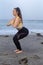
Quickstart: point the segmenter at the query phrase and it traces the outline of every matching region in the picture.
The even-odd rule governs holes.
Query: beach
[[[25,65],[38,65],[43,65],[43,36],[31,35],[29,35],[23,39],[19,40],[21,44],[23,51],[21,54],[17,54],[13,51],[16,49],[14,42],[13,44],[13,35],[8,36],[2,35],[0,37],[0,65],[20,65],[24,65],[23,61],[22,60],[21,64],[19,62],[20,60],[26,57],[28,60],[27,64],[25,62]]]
[[[26,0],[0,0],[0,65],[43,65],[43,0],[28,0],[26,1]],[[19,54],[16,53],[16,51],[17,50],[15,45],[15,43],[18,43],[19,44],[18,41],[20,42],[22,51],[20,51],[21,53],[18,52]],[[22,39],[21,39],[16,42],[16,34],[19,35],[18,37],[20,36],[20,38],[22,38]],[[27,32],[27,30],[29,31],[29,34],[27,35],[28,32]],[[25,37],[25,35],[27,35],[27,37]],[[19,33],[17,34],[17,32]],[[24,38],[22,38],[24,36]],[[15,38],[15,41],[14,38]],[[24,27],[26,27],[24,28]],[[27,28],[25,29],[25,28]],[[26,29],[28,29],[26,30]],[[23,24],[23,25],[22,24]],[[23,27],[23,28],[22,28]],[[19,31],[19,32],[18,31]],[[19,34],[20,34],[20,35]],[[23,34],[23,35],[22,35]],[[21,35],[21,36],[20,35]],[[14,36],[15,36],[15,37]],[[15,42],[15,43],[14,42]],[[19,46],[18,47],[19,47]],[[23,51],[23,52],[22,52]]]

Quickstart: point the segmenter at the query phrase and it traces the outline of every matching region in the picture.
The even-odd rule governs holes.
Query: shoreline
[[[6,35],[4,36],[9,35],[14,35],[19,31],[15,29],[11,30],[8,30],[6,29],[4,30],[0,30],[0,36]],[[32,30],[28,29],[29,31],[29,35],[37,35],[35,34],[40,33],[42,36],[43,34],[43,30],[35,29],[30,29]]]

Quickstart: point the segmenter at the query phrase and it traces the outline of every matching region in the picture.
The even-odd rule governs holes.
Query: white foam
[[[14,35],[18,32],[17,31],[16,29],[9,30],[11,29],[3,29],[1,30],[0,31],[0,35]],[[29,35],[33,35],[37,33],[41,33],[43,36],[43,30],[39,29],[29,29]]]
[[[16,31],[18,30],[0,30],[0,35],[13,35],[18,32]]]
[[[43,30],[39,29],[29,29],[30,34],[29,32],[29,34],[35,35],[33,34],[40,33],[42,36],[43,34]]]

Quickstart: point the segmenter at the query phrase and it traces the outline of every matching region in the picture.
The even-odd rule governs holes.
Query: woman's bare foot
[[[24,52],[22,50],[20,51],[19,49],[16,53],[18,54]]]
[[[18,50],[14,50],[14,52],[18,52],[20,50],[16,49]]]

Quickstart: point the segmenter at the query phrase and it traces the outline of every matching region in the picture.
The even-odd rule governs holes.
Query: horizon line
[[[35,19],[25,19],[22,21],[43,21],[43,20]],[[0,19],[1,20],[11,20],[9,19]]]

